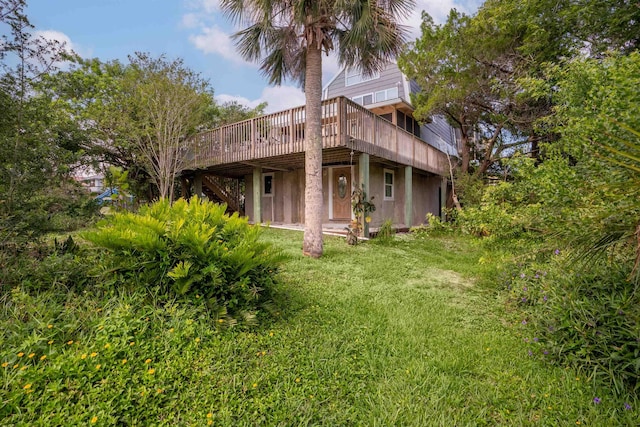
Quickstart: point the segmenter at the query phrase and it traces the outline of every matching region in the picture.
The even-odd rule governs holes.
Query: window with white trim
[[[345,70],[345,86],[349,86],[376,79],[379,78],[379,73],[375,73],[366,77],[361,70],[355,68],[353,69],[349,69]]]
[[[398,98],[399,94],[397,87],[393,87],[388,89],[366,94],[355,96],[350,98],[355,102],[361,105],[367,105],[375,103],[383,102],[389,100]]]
[[[399,97],[399,92],[397,87],[393,87],[388,89],[379,91],[375,93],[375,103],[382,102],[388,100],[395,99]]]
[[[361,105],[368,105],[374,103],[374,95],[375,94],[371,93],[370,94],[360,95],[352,98],[353,101]]]
[[[394,173],[392,170],[384,169],[384,200],[394,200]]]
[[[263,175],[263,187],[262,196],[271,197],[273,196],[274,190],[274,174],[272,173],[266,173],[264,174]]]

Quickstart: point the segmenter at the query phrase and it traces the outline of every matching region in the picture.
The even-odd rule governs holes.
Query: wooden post
[[[289,154],[294,153],[295,135],[295,109],[291,109],[290,111],[290,115],[289,120],[290,120],[289,131]]]
[[[358,163],[359,167],[359,184],[365,193],[368,200],[370,200],[369,185],[370,165],[370,161],[369,154],[365,153],[360,154]],[[369,237],[369,224],[366,222],[364,217],[362,218],[363,228],[363,237]]]
[[[190,197],[190,188],[188,179],[184,176],[180,176],[181,190],[181,194],[183,199],[188,200]]]
[[[405,226],[409,229],[412,225],[413,215],[413,203],[412,196],[413,184],[412,177],[413,179],[412,169],[414,169],[410,166],[405,166],[405,185],[404,206]]]
[[[336,115],[337,113],[337,121],[336,136],[338,139],[338,145],[346,145],[347,137],[343,134],[346,130],[344,124],[344,116],[343,112],[344,106],[343,97],[339,97],[336,102],[337,102]]]
[[[256,131],[256,119],[254,118],[252,119],[251,120],[251,137],[250,135],[251,141],[251,159],[255,159],[256,157],[257,134]],[[255,176],[254,179],[255,181]]]
[[[194,194],[199,198],[202,199],[203,197],[203,191],[202,182],[203,178],[202,176],[202,172],[197,172],[195,175],[193,187]]]
[[[254,167],[253,170],[253,224],[260,224],[262,221],[261,206],[262,190],[261,192],[262,182],[262,167]]]
[[[445,211],[447,198],[448,180],[448,177],[442,177],[440,188],[440,208],[441,206],[440,213],[440,217],[442,221],[446,221],[446,215]]]

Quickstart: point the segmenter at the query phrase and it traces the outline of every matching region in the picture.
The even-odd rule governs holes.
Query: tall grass
[[[636,425],[637,401],[619,397],[571,370],[528,355],[529,326],[490,292],[485,292],[476,279],[478,270],[485,268],[479,250],[460,238],[432,238],[420,240],[399,236],[389,245],[347,246],[341,238],[327,238],[324,258],[317,260],[301,257],[299,233],[265,229],[263,237],[290,255],[282,267],[271,320],[251,329],[220,329],[207,318],[204,304],[154,304],[145,293],[67,293],[62,300],[55,289],[31,293],[18,289],[3,296],[0,398],[3,404],[0,414],[3,423],[32,425],[121,424],[152,425],[294,425],[367,426],[408,425],[413,426],[466,425]],[[23,328],[18,319],[30,319]]]

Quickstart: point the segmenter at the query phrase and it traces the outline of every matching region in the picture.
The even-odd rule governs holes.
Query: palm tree
[[[406,16],[413,10],[414,0],[221,0],[220,4],[223,12],[243,28],[234,35],[240,54],[247,60],[260,62],[263,74],[267,76],[270,84],[281,84],[284,79],[291,79],[300,83],[304,88],[306,100],[305,140],[305,225],[303,254],[319,258],[323,252],[322,229],[323,198],[322,193],[322,144],[321,121],[322,69],[322,54],[336,51],[340,64],[347,67],[358,67],[366,76],[380,71],[385,64],[398,53],[404,44],[406,31],[397,21]]]

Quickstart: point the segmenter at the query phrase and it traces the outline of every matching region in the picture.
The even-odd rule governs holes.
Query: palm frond
[[[256,24],[238,32],[233,35],[232,38],[236,43],[240,54],[243,58],[249,61],[256,61],[260,59],[262,55],[262,49],[263,45],[262,40],[265,38],[264,29],[261,25]]]

